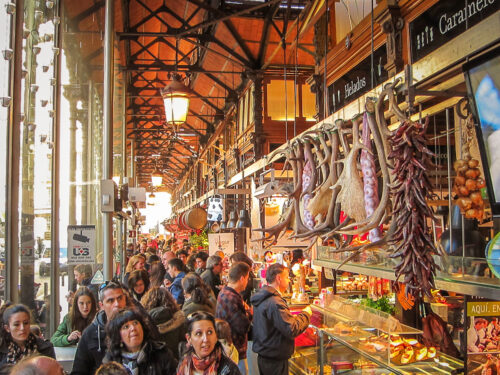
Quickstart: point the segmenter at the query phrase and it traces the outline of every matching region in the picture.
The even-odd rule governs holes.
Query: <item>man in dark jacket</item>
[[[201,278],[202,278],[206,285],[210,287],[214,293],[216,298],[220,291],[220,287],[222,283],[221,280],[220,275],[222,271],[222,261],[221,257],[216,255],[208,256],[207,265],[207,269],[201,274]]]
[[[280,264],[273,264],[267,269],[266,278],[267,284],[250,298],[254,307],[253,330],[253,351],[258,354],[259,375],[288,375],[288,360],[294,352],[294,339],[307,329],[312,311],[308,306],[299,314],[292,315],[286,302],[280,294],[287,290],[290,281],[288,269]]]
[[[234,263],[229,271],[229,280],[228,285],[223,288],[218,297],[216,309],[216,318],[227,321],[231,329],[231,337],[234,345],[238,351],[239,357],[238,367],[242,375],[247,375],[248,371],[247,356],[248,332],[250,328],[252,317],[252,313],[250,307],[244,302],[240,293],[245,289],[248,282],[250,268],[246,263],[240,262]]]
[[[105,325],[118,311],[126,306],[127,300],[121,285],[114,282],[107,282],[101,286],[99,293],[99,303],[101,310],[96,316],[93,322],[83,332],[78,345],[73,364],[71,375],[92,375],[101,364],[106,351],[106,347],[105,340],[106,336]]]

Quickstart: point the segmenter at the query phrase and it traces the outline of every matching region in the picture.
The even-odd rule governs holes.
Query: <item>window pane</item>
[[[0,173],[0,298],[3,302],[5,299],[6,282],[5,277],[5,225],[6,215],[5,211],[6,203],[5,199],[6,195],[6,176],[4,167],[7,165],[7,128],[9,112],[9,108],[6,103],[0,103],[0,163],[3,173]],[[5,5],[9,2],[6,0],[0,0],[0,28],[1,32],[0,39],[0,50],[6,50],[10,48],[10,38],[11,16],[5,12]],[[0,76],[0,98],[9,97],[9,66],[10,61],[3,58],[0,58],[0,71],[3,72]]]
[[[19,216],[20,246],[20,301],[34,310],[34,320],[40,327],[43,333],[48,335],[49,319],[49,299],[51,283],[50,274],[51,255],[53,251],[50,239],[51,233],[51,200],[52,178],[51,173],[52,151],[52,127],[54,115],[54,75],[53,64],[55,55],[54,46],[54,25],[51,18],[52,11],[34,2],[25,2],[24,30],[32,30],[23,41],[23,65],[26,71],[22,84],[22,109],[24,117],[21,126],[20,189]]]

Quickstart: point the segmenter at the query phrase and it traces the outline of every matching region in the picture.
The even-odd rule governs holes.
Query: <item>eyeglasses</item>
[[[99,292],[103,291],[105,289],[109,286],[118,287],[116,288],[121,287],[116,281],[112,280],[107,280],[109,281],[106,281],[102,284],[101,284],[99,288]]]

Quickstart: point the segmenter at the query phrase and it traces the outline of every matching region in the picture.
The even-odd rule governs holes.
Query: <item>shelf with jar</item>
[[[440,268],[437,272],[435,279],[436,288],[453,292],[490,298],[497,298],[500,292],[500,278],[496,277],[490,270],[488,259],[484,258],[451,256],[441,257],[435,256],[435,262]],[[313,262],[314,266],[321,266],[328,269],[340,269],[344,271],[387,279],[395,280],[394,268],[399,260],[388,257],[383,248],[376,251],[368,251],[343,264],[344,260],[351,254],[337,253],[330,250],[335,250],[327,246],[318,246],[317,257]]]

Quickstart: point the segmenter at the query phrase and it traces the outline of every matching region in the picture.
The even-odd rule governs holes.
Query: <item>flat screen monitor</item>
[[[488,194],[492,210],[494,216],[500,216],[500,46],[463,65],[469,98],[472,104],[471,107],[476,118],[478,139],[481,157],[483,164]]]

